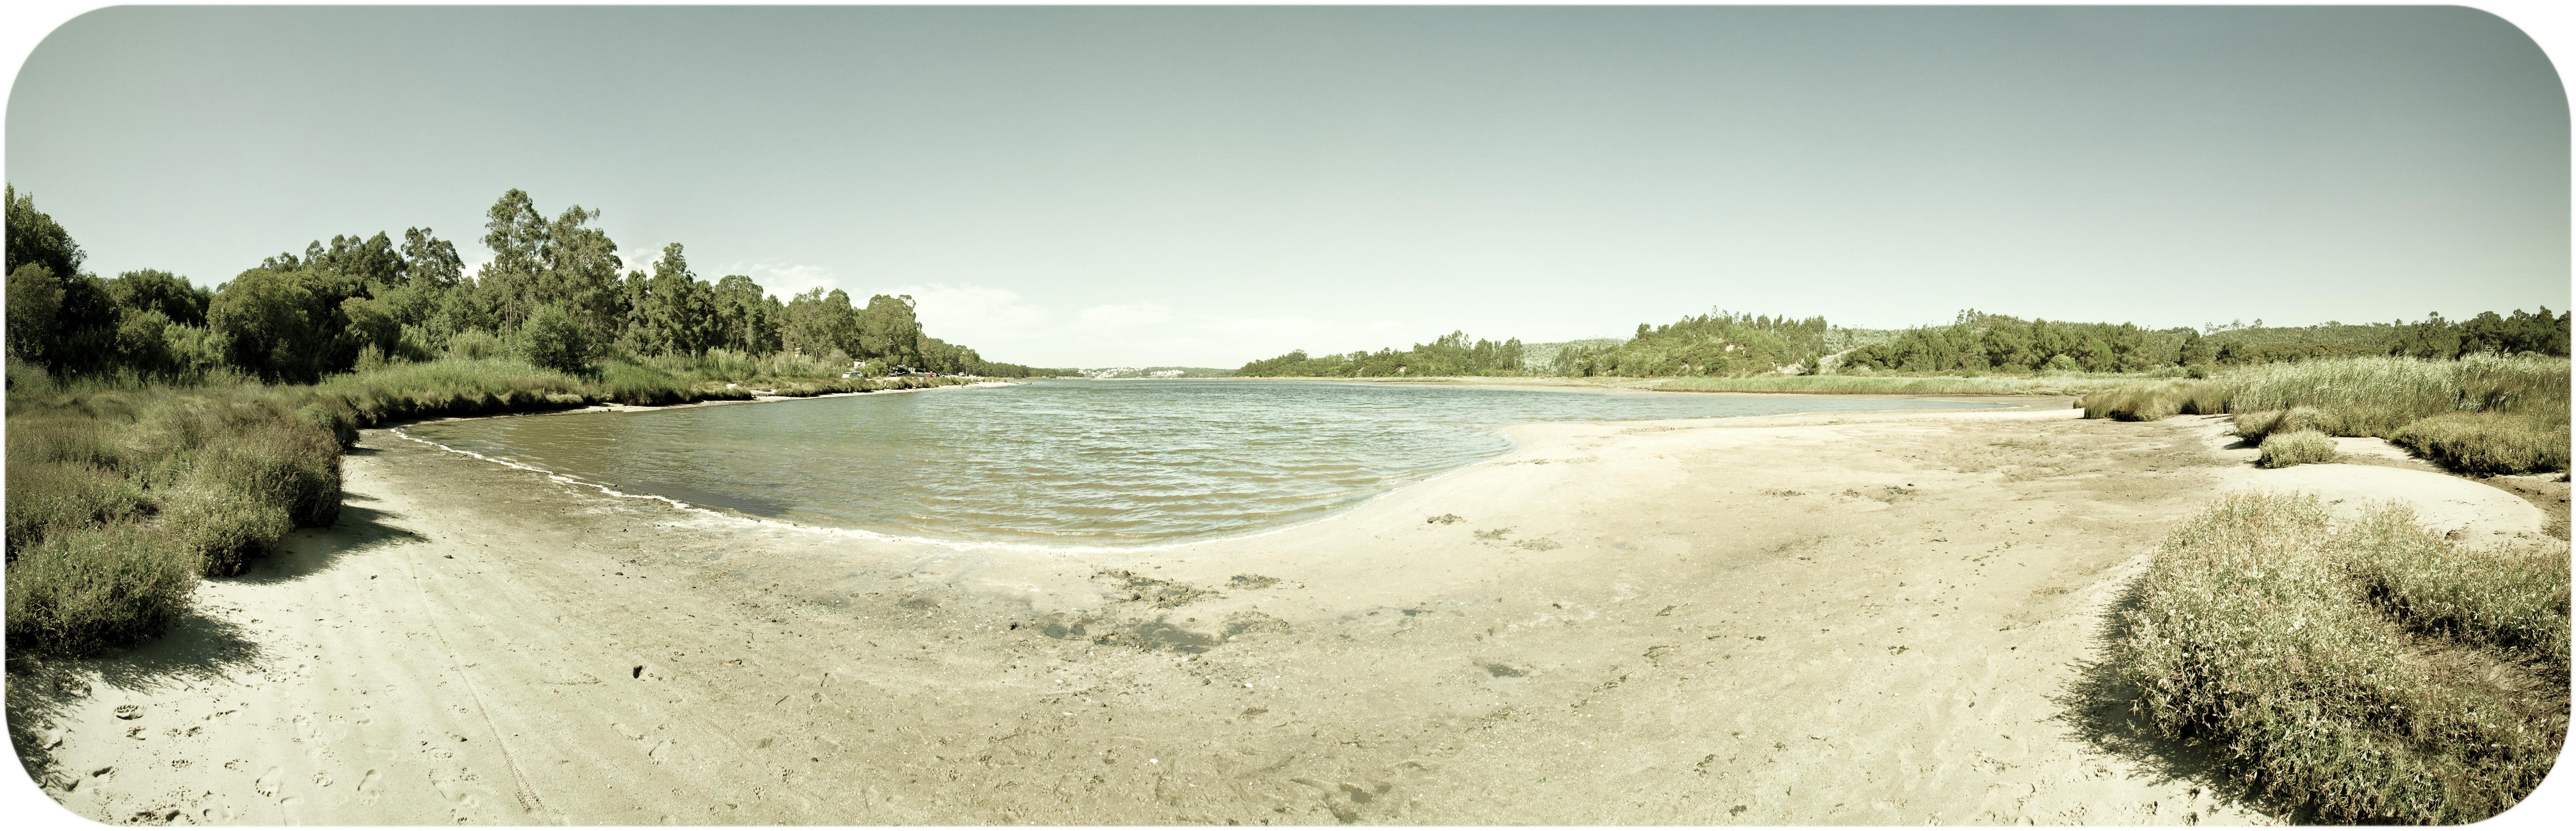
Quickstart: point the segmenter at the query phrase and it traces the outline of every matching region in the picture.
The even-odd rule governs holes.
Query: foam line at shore
[[[658,495],[625,492],[609,486],[511,460],[457,448],[408,434],[400,428],[389,428],[394,436],[448,452],[535,474],[561,484],[590,488],[610,497],[654,501],[716,521],[874,542],[926,546],[958,551],[1005,551],[1062,555],[1138,553],[1168,550],[1270,536],[1340,519],[1354,509],[1415,486],[1510,457],[1519,449],[1516,442],[1503,453],[1386,490],[1312,520],[1233,536],[1125,546],[1083,545],[1060,545],[948,539],[914,535],[898,535],[860,529],[819,526],[739,515]]]

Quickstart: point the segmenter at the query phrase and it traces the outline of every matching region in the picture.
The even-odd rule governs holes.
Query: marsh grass
[[[2491,817],[2521,800],[2551,768],[2565,734],[2567,694],[2564,671],[2531,672],[2529,657],[2550,650],[2564,656],[2566,620],[2565,552],[2489,576],[2461,573],[2460,566],[2502,563],[2503,553],[2463,551],[2423,531],[2400,509],[2379,508],[2339,532],[2316,497],[2304,495],[2241,493],[2223,496],[2172,533],[2140,581],[2135,607],[2123,613],[2126,632],[2113,646],[2112,666],[2142,692],[2137,707],[2167,737],[2209,739],[2259,791],[2311,809],[2328,822],[2463,823]]]
[[[2567,470],[2570,379],[2570,359],[2529,356],[2472,355],[2455,361],[2389,357],[2359,357],[2252,366],[2201,379],[2138,382],[2089,394],[2080,401],[2090,419],[2153,420],[2179,414],[2236,414],[2236,428],[2250,441],[2261,441],[2267,433],[2312,430],[2333,436],[2382,437],[2457,471],[2485,474]]]
[[[2272,433],[2262,440],[2256,466],[2267,469],[2330,462],[2337,455],[2334,440],[2324,433],[2303,429],[2293,431]]]
[[[2451,469],[2478,475],[2490,475],[2568,470],[2571,434],[2569,421],[2564,417],[2551,418],[2547,414],[2519,412],[2446,413],[2410,423],[2387,436],[2392,443]]]
[[[177,616],[193,589],[193,579],[172,581],[170,573],[234,575],[274,548],[296,527],[326,527],[337,520],[341,502],[341,453],[356,443],[359,429],[410,419],[563,409],[599,403],[658,404],[749,398],[753,392],[710,378],[636,363],[608,362],[592,377],[574,376],[503,357],[454,357],[430,362],[377,364],[312,385],[265,385],[234,377],[198,385],[175,385],[124,378],[57,379],[10,361],[7,396],[7,636],[12,648],[77,653],[135,641]],[[947,385],[955,379],[843,379],[835,372],[819,377],[771,376],[785,395]],[[819,363],[772,360],[759,365],[763,372],[814,370]]]

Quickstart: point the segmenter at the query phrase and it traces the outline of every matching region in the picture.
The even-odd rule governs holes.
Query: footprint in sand
[[[282,784],[282,770],[276,767],[272,767],[254,781],[254,790],[264,797],[272,797],[276,796]]]
[[[378,788],[381,778],[377,770],[369,769],[364,772],[356,787],[364,803],[373,804],[380,795]]]

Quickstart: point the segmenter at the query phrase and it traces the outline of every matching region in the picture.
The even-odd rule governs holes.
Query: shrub
[[[2297,465],[2331,462],[2336,455],[2336,447],[2333,438],[2311,429],[2274,433],[2262,440],[2256,466],[2263,468],[2279,468]]]
[[[2221,498],[2173,532],[2139,582],[2134,606],[2121,614],[2126,630],[2112,645],[2112,666],[2142,692],[2138,707],[2168,738],[2208,738],[2265,793],[2311,807],[2328,822],[2470,823],[2499,813],[2530,793],[2554,762],[2566,726],[2563,675],[2552,702],[2511,700],[2474,672],[2435,672],[2398,618],[2373,612],[2365,590],[2351,575],[2356,558],[2330,529],[2326,510],[2312,495],[2237,493]],[[2435,570],[2415,568],[2408,579],[2448,580]],[[2512,669],[2489,656],[2477,659],[2504,672]],[[2425,597],[2454,597],[2439,590],[2418,590]]]
[[[2527,413],[2471,412],[2443,414],[2408,424],[2389,437],[2392,443],[2454,470],[2481,475],[2489,475],[2568,470],[2571,433],[2568,420]]]
[[[12,650],[78,653],[135,642],[158,633],[181,612],[194,588],[200,567],[194,558],[151,530],[130,522],[65,530],[29,547],[9,565],[6,592],[6,633]]]

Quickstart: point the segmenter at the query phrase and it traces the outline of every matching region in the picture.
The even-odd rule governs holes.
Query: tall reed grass
[[[2173,532],[2141,580],[2111,664],[2143,693],[2137,706],[2167,737],[2210,739],[2236,769],[2265,793],[2310,808],[2328,822],[2463,823],[2494,816],[2526,796],[2550,770],[2565,735],[2567,696],[2563,657],[2555,672],[2530,672],[2524,659],[2542,651],[2564,656],[2568,618],[2565,547],[2524,567],[2480,573],[2461,570],[2530,555],[2464,551],[2420,529],[2403,509],[2381,508],[2339,532],[2312,495],[2239,493],[2223,497]],[[2469,649],[2428,633],[2472,633]]]
[[[2137,384],[2154,376],[2126,375],[1930,376],[1856,375],[1821,375],[1726,377],[1686,377],[1664,380],[1653,388],[1674,391],[1838,394],[2003,395],[2083,395]]]
[[[2093,418],[2152,420],[2180,414],[2237,414],[2238,431],[2257,443],[2269,432],[2308,429],[2332,435],[2381,437],[2453,469],[2478,474],[2546,472],[2567,470],[2570,414],[2570,360],[2565,358],[2479,354],[2449,361],[2396,357],[2357,357],[2244,367],[2204,379],[2136,383],[2089,394],[2079,402]]]

